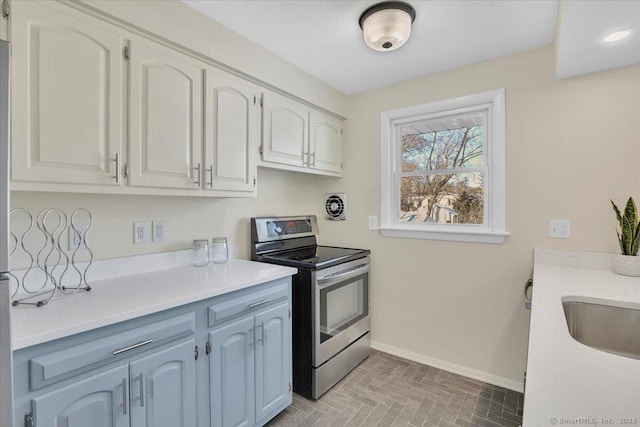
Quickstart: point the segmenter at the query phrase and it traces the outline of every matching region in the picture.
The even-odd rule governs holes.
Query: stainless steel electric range
[[[324,246],[318,245],[316,238],[318,231],[316,216],[251,218],[252,260],[298,268],[298,274],[294,275],[292,288],[293,304],[293,387],[295,392],[310,399],[317,399],[366,358],[370,353],[369,282],[369,250]]]

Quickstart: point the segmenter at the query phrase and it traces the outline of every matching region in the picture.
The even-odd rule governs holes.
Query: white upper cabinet
[[[342,167],[342,122],[334,118],[322,113],[311,111],[310,116],[310,162],[310,167],[316,169],[329,172],[341,173]]]
[[[306,167],[308,156],[308,118],[309,112],[307,107],[275,93],[263,90],[262,98],[263,118],[262,129],[263,133],[262,160],[269,162],[301,167]]]
[[[118,186],[123,182],[118,167],[123,161],[123,105],[125,85],[123,50],[125,40],[116,28],[59,5],[30,2],[12,2],[12,134],[12,181]]]
[[[342,121],[314,110],[298,102],[275,93],[263,89],[262,102],[262,155],[260,166],[297,171],[322,175],[341,176],[342,170]]]
[[[202,70],[195,61],[186,56],[157,45],[149,45],[138,40],[131,42],[130,57],[130,128],[129,151],[129,184],[133,186],[154,187],[199,190],[202,182],[201,161]]]
[[[256,153],[258,142],[258,124],[257,85],[221,71],[208,69],[205,76],[205,134],[204,149],[205,153],[204,172],[204,190],[222,192],[226,195],[250,196],[255,194],[256,182]]]
[[[83,13],[84,2],[32,1],[11,1],[10,22],[0,16],[0,36],[6,32],[12,43],[12,113],[11,180],[12,190],[196,196],[201,197],[255,197],[257,193],[257,165],[261,166],[338,177],[342,174],[342,122],[280,92],[259,88],[255,80],[221,70],[204,56],[196,56],[149,33],[143,35],[135,28],[109,18],[101,19],[100,12]]]

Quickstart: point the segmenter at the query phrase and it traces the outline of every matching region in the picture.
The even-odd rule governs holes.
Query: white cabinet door
[[[190,189],[199,190],[202,180],[200,162],[202,143],[201,135],[202,83],[203,72],[196,62],[185,56],[150,42],[132,41],[130,52],[130,147],[129,151],[130,167],[129,184],[133,186]]]
[[[302,167],[307,167],[308,155],[308,120],[309,112],[308,108],[301,104],[277,94],[265,91],[263,95],[263,133],[262,156],[263,161]]]
[[[342,122],[327,115],[313,111],[310,114],[310,142],[309,167],[324,171],[340,173],[342,169]]]
[[[256,156],[258,128],[257,86],[239,78],[220,71],[206,70],[205,114],[205,190],[212,190],[254,193],[256,174]]]
[[[122,164],[124,95],[126,88],[125,83],[123,49],[125,41],[116,28],[75,11],[53,3],[27,2],[12,2],[11,34],[12,44],[12,180],[17,181],[76,184],[121,185],[117,163]]]

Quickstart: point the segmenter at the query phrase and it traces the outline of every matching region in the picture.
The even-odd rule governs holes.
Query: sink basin
[[[576,297],[565,297],[562,301],[564,312],[569,333],[577,341],[592,348],[617,355],[640,360],[640,307],[634,304],[607,300],[591,299]]]

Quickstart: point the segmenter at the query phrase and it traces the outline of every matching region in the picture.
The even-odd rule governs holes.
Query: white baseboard
[[[504,388],[522,393],[524,389],[523,382],[516,381],[456,364],[442,360],[430,357],[376,341],[371,340],[371,348],[413,361],[467,377],[481,381]]]

